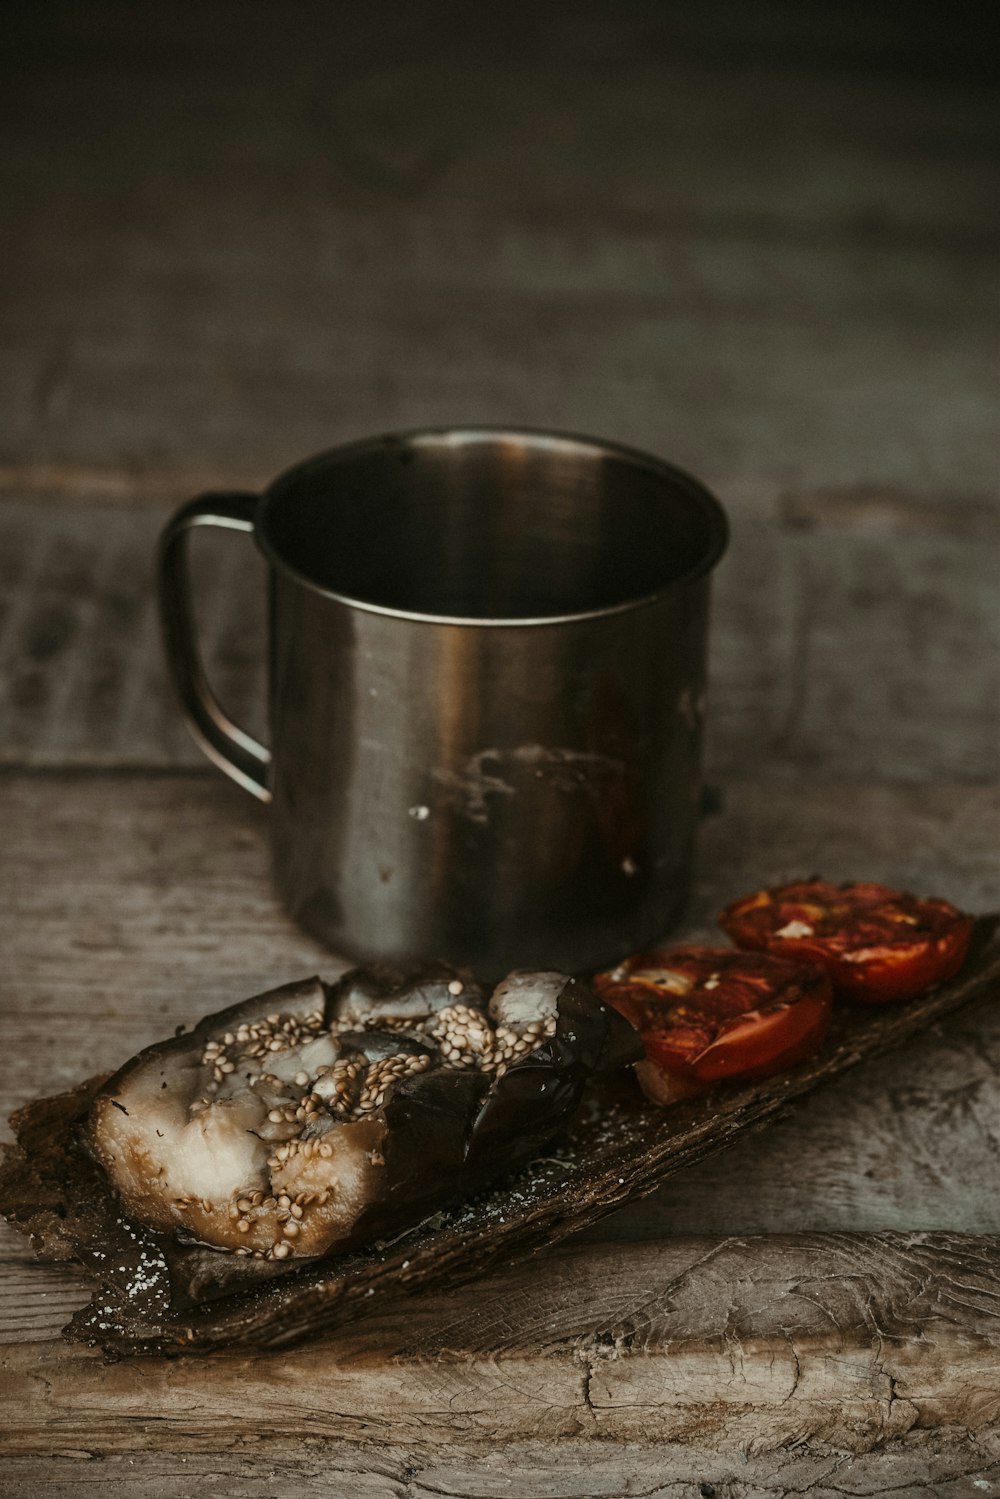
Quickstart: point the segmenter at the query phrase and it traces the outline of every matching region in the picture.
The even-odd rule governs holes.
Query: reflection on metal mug
[[[160,557],[160,598],[169,664],[190,727],[204,749],[227,773],[271,807],[275,880],[281,897],[303,926],[335,950],[357,958],[441,957],[494,976],[512,966],[590,969],[637,949],[668,927],[686,895],[697,815],[710,573],[726,547],[727,523],[720,504],[695,480],[658,459],[613,444],[541,432],[484,428],[424,431],[354,442],[297,465],[260,495],[211,493],[181,508],[164,531]],[[270,566],[270,749],[229,721],[207,686],[196,644],[185,561],[188,532],[207,525],[253,533]]]

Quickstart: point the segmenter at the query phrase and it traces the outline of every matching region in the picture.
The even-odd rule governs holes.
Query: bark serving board
[[[97,1293],[64,1330],[71,1338],[98,1344],[111,1355],[207,1352],[221,1347],[280,1348],[366,1315],[375,1301],[471,1279],[499,1263],[534,1253],[656,1188],[675,1172],[720,1150],[779,1116],[789,1103],[858,1063],[897,1047],[961,1007],[1000,997],[1000,917],[980,918],[963,971],[945,987],[903,1006],[840,1008],[820,1055],[779,1077],[745,1086],[731,1086],[662,1111],[646,1103],[628,1075],[592,1088],[570,1130],[548,1153],[457,1208],[442,1211],[389,1241],[298,1270],[255,1290],[181,1310],[169,1310],[154,1238],[123,1217],[115,1220],[109,1241],[107,1216],[90,1210],[95,1169],[76,1144],[77,1127],[102,1079],[93,1079],[69,1093],[29,1104],[11,1119],[18,1138],[0,1175],[0,1210],[28,1234],[41,1258],[76,1260],[100,1283]]]

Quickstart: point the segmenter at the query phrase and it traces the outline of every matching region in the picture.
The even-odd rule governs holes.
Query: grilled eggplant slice
[[[470,976],[438,963],[407,970],[385,965],[354,970],[330,987],[315,979],[284,986],[203,1020],[192,1032],[154,1045],[131,1060],[101,1088],[86,1126],[88,1146],[129,1218],[173,1242],[169,1260],[177,1262],[177,1244],[189,1246],[201,1266],[186,1294],[226,1294],[240,1284],[395,1232],[516,1165],[551,1138],[574,1110],[589,1076],[633,1061],[641,1049],[630,1026],[575,979],[552,973],[512,973],[488,998]],[[224,1275],[205,1270],[205,1251],[235,1260]]]
[[[551,1081],[578,1067],[589,1078],[597,1054],[601,1070],[637,1057],[634,1034],[609,1031],[585,989],[565,989],[558,998],[556,1035],[490,1083],[463,1123],[452,1107],[444,1124],[469,1142],[463,1158],[461,1203],[421,1214],[413,1197],[399,1205],[408,1222],[393,1234],[380,1231],[393,1205],[388,1190],[357,1222],[358,1248],[319,1259],[257,1260],[181,1242],[176,1232],[155,1232],[123,1213],[104,1171],[84,1147],[82,1134],[103,1081],[94,1078],[69,1092],[27,1103],[11,1120],[18,1143],[5,1146],[0,1172],[0,1212],[27,1235],[40,1259],[76,1261],[100,1287],[65,1330],[69,1338],[100,1345],[110,1357],[286,1348],[363,1316],[367,1310],[432,1286],[453,1286],[515,1256],[532,1254],[650,1190],[673,1175],[786,1113],[792,1101],[857,1064],[914,1039],[944,1018],[996,1001],[1000,982],[1000,921],[980,917],[962,976],[904,1007],[846,1008],[836,1017],[825,1053],[784,1075],[694,1099],[666,1111],[649,1106],[625,1076],[600,1081],[554,1146],[480,1192],[476,1187],[475,1151],[484,1152],[486,1173],[499,1178],[516,1151],[528,1150],[527,1121],[545,1128],[540,1103]],[[440,1140],[431,1096],[424,1096],[419,1127],[416,1100],[409,1101],[413,1129],[405,1130],[405,1081],[385,1104],[395,1180],[405,1182],[412,1167],[414,1189],[423,1166],[421,1147]],[[398,1034],[397,1015],[378,1021],[366,1011],[351,1018],[351,1027]],[[448,1192],[439,1172],[426,1171],[428,1190]],[[531,1099],[522,1113],[520,1096],[503,1095],[515,1086]],[[260,1013],[274,1012],[275,995],[266,995]],[[491,1116],[499,1126],[495,1141],[489,1140]]]

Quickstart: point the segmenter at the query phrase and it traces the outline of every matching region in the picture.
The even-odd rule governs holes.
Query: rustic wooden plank
[[[896,483],[925,494],[994,488],[994,107],[981,77],[940,66],[948,51],[936,37],[934,75],[905,73],[903,39],[886,75],[836,71],[790,7],[750,45],[732,7],[686,7],[679,22],[638,5],[559,22],[522,3],[504,20],[456,26],[450,7],[384,7],[378,25],[300,4],[287,20],[259,2],[236,11],[185,5],[140,34],[122,6],[86,5],[75,23],[46,3],[22,9],[5,90],[11,119],[0,179],[8,227],[1,325],[9,353],[0,375],[5,420],[0,450],[8,483],[40,463],[65,491],[92,470],[136,479],[209,467],[255,480],[314,450],[362,431],[455,420],[517,420],[605,432],[666,451],[726,489],[741,475],[768,484]],[[853,29],[827,19],[828,38]]]
[[[879,504],[862,505],[860,525],[817,524],[817,510],[802,496],[798,513],[812,516],[813,524],[787,530],[766,525],[740,507],[734,511],[732,549],[719,572],[711,662],[708,774],[719,778],[793,770],[805,779],[936,781],[993,780],[1000,734],[1000,623],[984,516],[965,529],[961,512],[949,526],[879,524]],[[983,662],[973,640],[990,642]]]
[[[357,1325],[294,1352],[252,1356],[221,1352],[210,1359],[113,1364],[59,1341],[11,1342],[4,1350],[3,1388],[9,1421],[2,1449],[12,1454],[90,1447],[106,1452],[133,1450],[136,1423],[155,1408],[158,1419],[146,1442],[158,1451],[220,1448],[220,1431],[234,1430],[251,1408],[278,1442],[309,1436],[413,1442],[499,1442],[577,1436],[645,1443],[704,1440],[708,1430],[724,1450],[772,1451],[798,1439],[860,1453],[912,1429],[985,1431],[1000,1421],[1000,1327],[997,1320],[998,1241],[943,1235],[779,1236],[562,1250],[533,1266],[529,1288],[517,1264],[482,1282],[386,1306]]]
[[[181,723],[164,668],[154,594],[154,557],[158,533],[169,512],[168,506],[136,512],[123,508],[6,504],[0,518],[7,615],[0,632],[0,718],[7,761],[26,758],[32,763],[132,764],[152,766],[205,764]],[[255,548],[247,540],[205,535],[195,549],[195,581],[208,656],[219,692],[235,715],[252,727],[263,719],[265,570]]]
[[[992,563],[1000,533],[1000,508],[958,504],[934,510],[877,489],[812,496],[798,491],[765,502],[747,495],[733,507],[733,542],[717,578],[707,775],[718,779],[794,771],[812,779],[940,781],[987,781],[996,777],[1000,732],[1000,618]],[[53,504],[9,500],[0,514],[0,758],[6,764],[161,767],[205,764],[182,725],[164,671],[153,593],[153,558],[158,531],[170,510],[166,505]],[[248,538],[204,534],[197,537],[196,593],[201,601],[206,655],[219,696],[236,719],[265,737],[264,567]]]
[[[507,1442],[492,1451],[450,1442],[446,1451],[400,1446],[386,1440],[360,1445],[308,1436],[289,1447],[253,1430],[225,1451],[150,1452],[137,1445],[134,1457],[85,1447],[64,1449],[50,1456],[4,1459],[5,1493],[15,1499],[33,1499],[41,1491],[55,1499],[73,1499],[92,1492],[124,1499],[174,1499],[223,1489],[235,1499],[270,1499],[288,1494],[314,1499],[343,1494],[355,1499],[538,1499],[734,1499],[787,1499],[790,1494],[809,1493],[813,1499],[849,1499],[888,1492],[910,1499],[980,1499],[1000,1482],[994,1439],[918,1432],[885,1443],[872,1453],[859,1455],[797,1444],[777,1453],[721,1453],[710,1445],[671,1443],[649,1447],[565,1437],[553,1442]]]
[[[19,1454],[60,1458],[84,1489],[91,1482],[84,1461],[135,1455],[138,1438],[149,1456],[192,1454],[248,1478],[255,1467],[255,1432],[310,1471],[325,1444],[352,1442],[418,1449],[421,1469],[431,1460],[439,1475],[483,1473],[483,1454],[501,1444],[512,1465],[500,1471],[510,1485],[524,1444],[533,1444],[547,1485],[518,1493],[620,1493],[622,1474],[655,1452],[666,1475],[711,1481],[763,1478],[766,1455],[784,1471],[786,1491],[843,1472],[846,1455],[896,1448],[886,1465],[851,1465],[844,1478],[870,1472],[877,1493],[914,1458],[913,1480],[930,1477],[920,1460],[951,1452],[951,1469],[995,1472],[1000,1373],[996,1318],[996,1248],[956,1237],[799,1238],[684,1242],[640,1249],[564,1252],[537,1267],[528,1293],[516,1267],[476,1286],[382,1310],[359,1327],[301,1351],[253,1358],[218,1355],[209,1361],[144,1361],[141,1366],[108,1366],[86,1351],[59,1343],[15,1342],[3,1349],[4,1467]],[[583,1444],[595,1438],[619,1446],[598,1490],[582,1488]],[[484,1474],[478,1486],[441,1489],[461,1495],[499,1493]],[[565,1488],[552,1483],[556,1441]]]
[[[179,345],[169,364],[161,346],[100,350],[81,327],[75,331],[63,419],[35,422],[24,395],[43,379],[38,328],[27,330],[1,401],[13,416],[0,455],[0,479],[8,491],[31,485],[62,493],[185,491],[191,469],[245,485],[272,476],[299,458],[370,432],[465,422],[500,422],[593,432],[661,452],[728,494],[745,477],[767,487],[875,484],[906,488],[929,497],[951,488],[975,496],[993,491],[996,429],[992,389],[995,292],[960,318],[937,306],[924,322],[908,308],[889,324],[871,308],[851,308],[849,292],[829,318],[790,323],[767,307],[750,316],[741,296],[694,292],[713,301],[711,313],[674,308],[647,296],[609,295],[598,284],[586,298],[504,295],[484,301],[478,290],[383,288],[381,299],[293,274],[301,307],[275,307],[264,286],[246,286],[238,304],[269,305],[268,328],[249,329],[240,315],[218,351],[202,352],[203,314],[181,341],[184,309],[166,304],[158,315]],[[735,257],[744,264],[765,261],[758,275],[767,286],[805,280],[807,301],[840,277],[840,268],[818,254],[803,269],[775,250],[760,255],[751,242],[738,245]],[[964,287],[965,265],[950,260],[944,270]],[[43,325],[73,315],[38,307]],[[699,247],[684,245],[678,258],[699,265]],[[465,253],[478,271],[482,247],[472,243]],[[888,254],[887,277],[896,272],[897,249]],[[441,233],[453,245],[462,221]],[[613,261],[622,254],[613,242],[605,252]],[[328,309],[317,327],[315,307]]]
[[[3,783],[10,892],[5,920],[8,1036],[2,1067],[3,1110],[73,1084],[187,1022],[269,985],[318,970],[328,977],[341,967],[280,913],[267,885],[266,812],[216,777],[9,775]],[[605,1227],[603,1237],[818,1228],[954,1228],[972,1232],[997,1232],[996,1166],[1000,1109],[1000,1015],[990,1011],[956,1021],[902,1053],[837,1084],[827,1098],[804,1101],[795,1119],[680,1178],[645,1205],[635,1205]],[[726,788],[727,809],[703,824],[701,870],[686,932],[710,938],[713,913],[740,891],[820,866],[832,879],[860,875],[943,892],[975,911],[1000,906],[995,855],[1000,836],[993,788],[813,788],[741,784]]]

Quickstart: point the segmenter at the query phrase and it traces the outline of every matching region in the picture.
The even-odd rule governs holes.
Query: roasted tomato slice
[[[669,1103],[724,1079],[767,1077],[815,1053],[828,1029],[832,1005],[832,987],[824,971],[774,956],[721,948],[683,946],[632,957],[591,980],[596,993],[633,1023],[643,1039],[646,1056],[635,1068],[645,1092],[658,1103]]]
[[[833,884],[816,878],[758,892],[728,906],[719,919],[720,926],[738,946],[817,964],[828,972],[837,993],[869,1004],[911,999],[954,975],[963,963],[974,921],[944,900],[918,898],[875,883]]]

